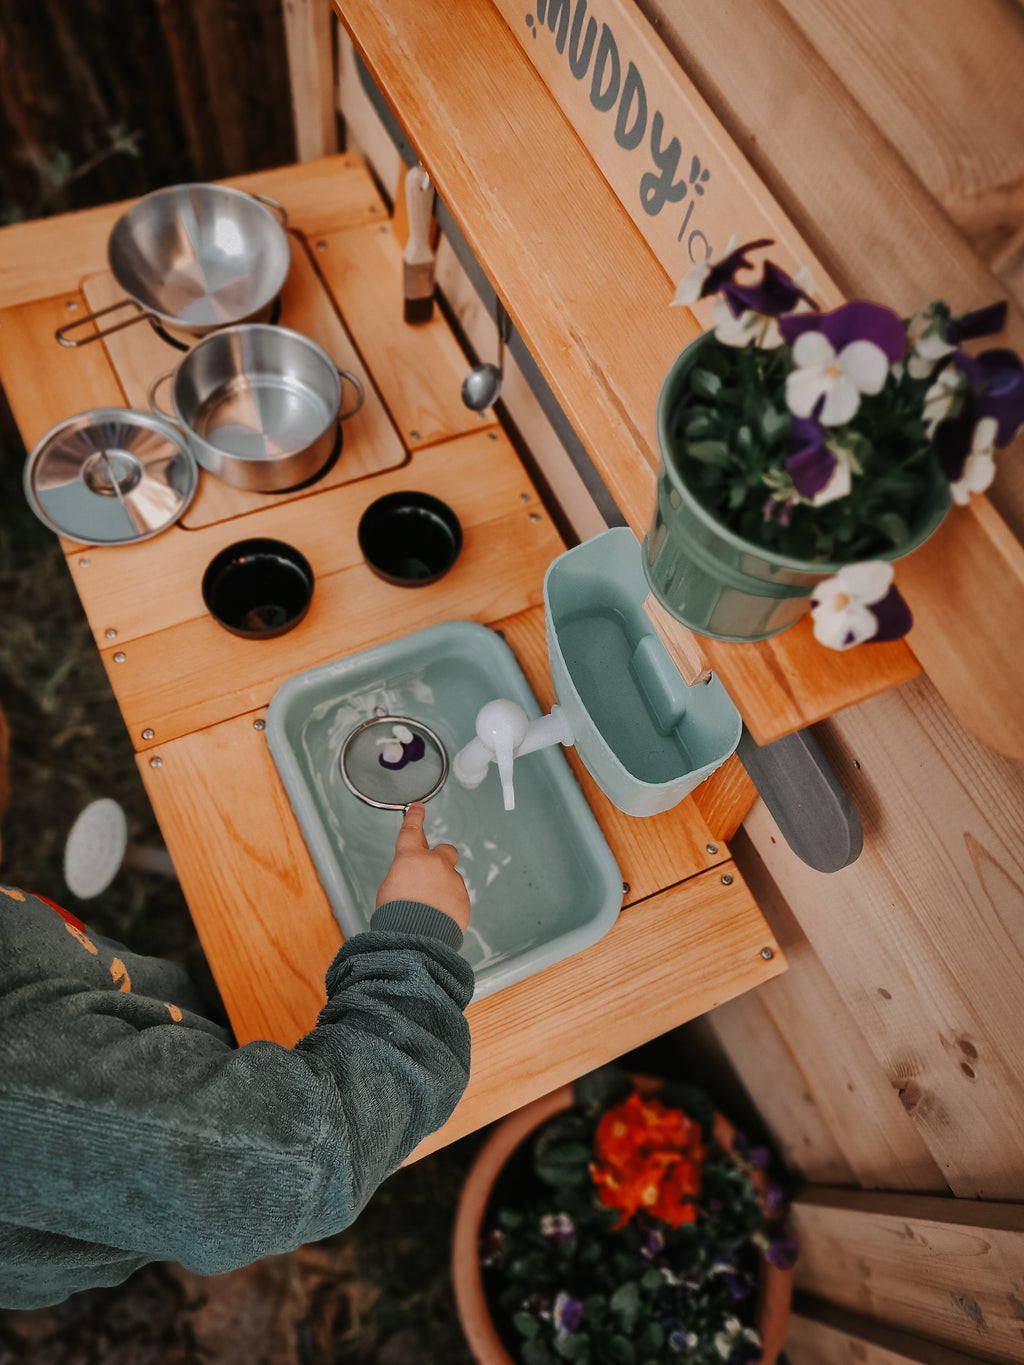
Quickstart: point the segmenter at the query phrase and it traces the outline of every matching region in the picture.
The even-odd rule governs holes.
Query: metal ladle
[[[496,295],[495,312],[498,335],[497,364],[482,362],[473,366],[465,377],[461,389],[462,400],[467,407],[475,411],[482,411],[493,405],[500,395],[503,375],[504,352],[510,330],[510,319],[500,299]]]

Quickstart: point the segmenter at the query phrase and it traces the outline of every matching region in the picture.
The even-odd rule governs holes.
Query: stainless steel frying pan
[[[276,201],[224,186],[208,184],[182,184],[158,190],[137,200],[116,222],[108,242],[109,271],[128,297],[57,329],[56,338],[64,346],[80,346],[148,318],[176,332],[197,338],[219,328],[257,318],[278,295],[290,268],[290,246],[286,230],[287,213]],[[127,306],[135,309],[132,316],[75,340],[69,334],[88,323]]]

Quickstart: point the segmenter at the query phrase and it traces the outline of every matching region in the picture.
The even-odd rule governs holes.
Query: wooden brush
[[[430,241],[434,192],[428,175],[420,164],[408,171],[405,183],[409,236],[403,255],[404,321],[410,324],[420,324],[431,320],[434,305],[435,263]]]

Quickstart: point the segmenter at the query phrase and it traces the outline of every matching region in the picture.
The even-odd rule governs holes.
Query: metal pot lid
[[[181,433],[167,421],[144,412],[116,407],[83,412],[56,425],[39,441],[27,460],[24,478],[25,493],[32,510],[50,528],[73,541],[94,545],[123,545],[145,540],[162,532],[179,519],[195,495],[199,468]]]

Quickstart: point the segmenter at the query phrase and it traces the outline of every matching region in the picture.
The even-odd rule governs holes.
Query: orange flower
[[[595,1139],[595,1161],[589,1167],[602,1204],[622,1212],[616,1228],[622,1228],[640,1208],[675,1227],[695,1220],[706,1148],[701,1143],[701,1127],[680,1110],[665,1107],[660,1101],[633,1093],[625,1102],[606,1112],[599,1123]]]

